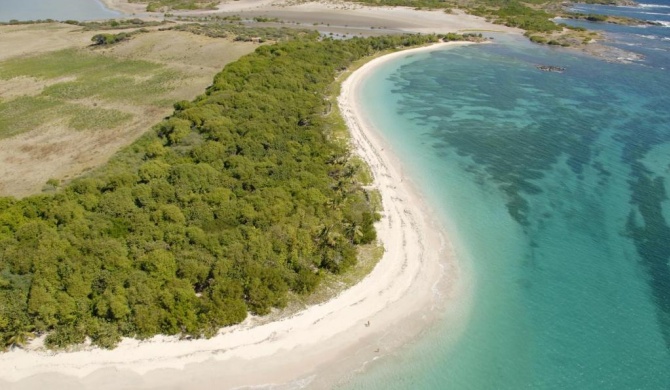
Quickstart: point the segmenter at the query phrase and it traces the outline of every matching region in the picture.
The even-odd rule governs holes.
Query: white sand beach
[[[397,351],[428,328],[437,318],[446,316],[456,335],[468,316],[469,280],[455,259],[446,235],[421,197],[412,187],[410,179],[402,176],[402,167],[376,131],[362,117],[355,93],[362,80],[380,64],[413,51],[431,50],[456,43],[447,43],[390,54],[371,61],[353,73],[343,84],[339,102],[340,108],[351,131],[353,148],[371,166],[376,186],[382,194],[384,208],[383,219],[377,224],[378,236],[385,248],[385,254],[374,270],[361,282],[333,299],[277,321],[255,325],[253,317],[239,325],[224,329],[213,339],[185,340],[161,336],[145,341],[126,339],[114,350],[89,349],[75,352],[60,352],[15,350],[0,355],[0,386],[3,390],[36,389],[180,389],[235,388],[252,386],[289,384],[293,387],[328,388],[335,382],[340,382],[369,362]]]

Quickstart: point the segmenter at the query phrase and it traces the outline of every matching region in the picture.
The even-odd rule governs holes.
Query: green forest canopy
[[[263,314],[286,303],[289,290],[302,295],[315,289],[323,272],[340,273],[356,262],[356,246],[376,239],[373,223],[378,218],[367,193],[356,181],[356,165],[350,163],[347,146],[329,136],[334,119],[324,115],[328,102],[325,95],[336,74],[356,60],[382,50],[436,41],[436,36],[396,36],[342,41],[306,39],[257,48],[256,52],[225,67],[205,94],[194,101],[175,103],[175,113],[90,176],[77,179],[54,195],[38,195],[23,199],[0,198],[0,347],[22,344],[30,333],[47,333],[47,347],[67,347],[90,338],[94,345],[111,348],[124,336],[146,338],[157,334],[210,336],[220,327],[241,322],[249,312]]]

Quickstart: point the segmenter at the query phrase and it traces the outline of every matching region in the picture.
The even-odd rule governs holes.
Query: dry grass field
[[[65,182],[105,162],[115,151],[131,142],[172,111],[172,104],[177,101],[193,99],[211,83],[213,77],[226,64],[255,49],[256,45],[174,31],[152,31],[134,36],[131,40],[103,48],[89,46],[96,31],[84,31],[81,27],[55,23],[34,25],[0,26],[0,194],[21,197],[42,191],[50,178]]]

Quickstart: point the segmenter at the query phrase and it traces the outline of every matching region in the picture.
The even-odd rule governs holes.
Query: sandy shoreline
[[[96,349],[64,353],[17,350],[0,355],[0,389],[144,389],[157,388],[184,389],[225,388],[290,383],[325,389],[366,363],[396,350],[423,331],[438,317],[449,316],[457,333],[458,319],[467,316],[467,284],[455,260],[445,235],[425,203],[409,184],[410,180],[403,180],[401,166],[373,129],[362,119],[355,93],[362,80],[380,64],[413,51],[433,50],[441,46],[437,45],[387,55],[371,61],[353,73],[342,85],[339,105],[351,132],[354,149],[370,166],[384,202],[383,220],[378,224],[378,235],[387,250],[378,265],[363,281],[331,300],[275,322],[257,325],[252,318],[239,325],[224,329],[211,340],[180,341],[175,338],[159,336],[142,342],[125,338],[117,349],[110,351]]]
[[[133,15],[133,14],[146,12],[146,4],[130,3],[126,0],[97,0],[100,2],[107,8],[114,11],[118,11],[126,15],[125,16]]]

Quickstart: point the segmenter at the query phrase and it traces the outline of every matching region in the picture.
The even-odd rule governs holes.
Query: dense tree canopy
[[[333,118],[324,115],[327,106],[326,91],[337,73],[353,61],[380,50],[434,41],[434,36],[402,36],[338,41],[309,39],[258,47],[257,51],[226,67],[215,79],[213,85],[196,101],[175,103],[175,113],[135,143],[117,154],[105,167],[60,189],[55,195],[38,195],[23,199],[0,198],[0,347],[23,343],[32,332],[48,333],[47,346],[62,347],[83,342],[88,336],[95,345],[112,348],[122,336],[144,338],[159,334],[186,334],[198,337],[213,334],[218,328],[243,321],[248,312],[263,314],[286,303],[288,291],[304,294],[313,290],[324,272],[339,273],[356,262],[356,245],[375,241],[374,221],[378,218],[365,190],[356,182],[356,165],[350,162],[347,146],[332,137]]]

